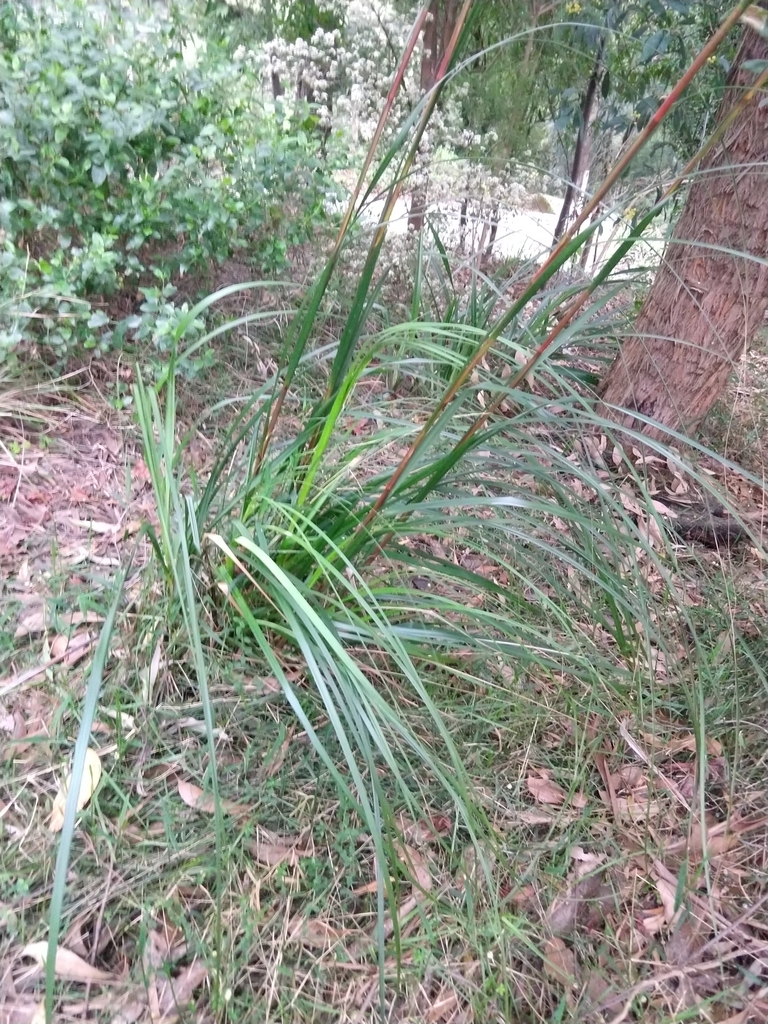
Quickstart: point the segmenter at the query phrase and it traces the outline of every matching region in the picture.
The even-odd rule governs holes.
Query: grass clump
[[[514,282],[477,284],[470,300],[457,289],[440,238],[418,258],[443,268],[440,291],[419,273],[407,324],[376,325],[383,230],[376,233],[337,345],[313,349],[332,275],[368,184],[366,166],[327,266],[292,318],[283,355],[243,402],[218,404],[195,423],[182,421],[176,373],[211,336],[185,344],[185,331],[217,297],[193,307],[176,325],[172,359],[160,382],[135,386],[145,521],[123,589],[92,585],[75,618],[40,621],[48,648],[41,686],[31,687],[20,663],[0,690],[10,709],[5,814],[13,841],[3,852],[4,951],[14,956],[2,1006],[31,1020],[38,1009],[100,1019],[369,1020],[683,1020],[703,1011],[720,1020],[760,1003],[764,802],[758,775],[765,689],[759,535],[727,487],[736,477],[757,496],[761,480],[706,452],[649,441],[598,416],[588,384],[611,293],[594,282],[567,309],[553,276],[589,235],[572,233],[506,307]],[[744,531],[744,552],[693,547],[675,526],[683,496],[714,496]],[[437,95],[413,116],[407,149],[400,138],[371,176],[391,175],[390,214]],[[87,687],[67,651],[89,608],[102,619]],[[58,855],[38,811],[72,774]],[[102,781],[76,806],[88,748],[98,757]],[[216,417],[227,421],[202,459],[192,446],[199,426]],[[30,957],[47,963],[46,985],[27,971]],[[389,386],[404,375],[413,380],[406,397]],[[30,585],[53,584],[32,566]],[[13,865],[20,854],[28,859],[21,881]]]

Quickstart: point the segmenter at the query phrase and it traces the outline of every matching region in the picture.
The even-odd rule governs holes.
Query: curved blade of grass
[[[178,352],[178,347],[192,323],[213,304],[222,299],[239,292],[260,288],[279,287],[293,289],[297,287],[296,282],[284,281],[259,280],[228,285],[204,297],[179,318],[172,336],[174,354]],[[188,351],[180,353],[174,357],[161,375],[155,386],[158,391],[162,389],[168,378],[168,374],[173,371],[177,365],[204,344],[205,340],[194,343]]]
[[[456,21],[452,35],[441,58],[440,64],[436,72],[436,84],[425,99],[421,116],[412,136],[409,148],[402,162],[398,176],[390,189],[381,218],[370,247],[357,287],[351,311],[339,340],[337,352],[326,391],[326,397],[333,395],[345,376],[361,331],[364,325],[363,311],[366,307],[366,300],[392,215],[404,182],[415,159],[424,133],[447,81],[448,71],[460,40],[472,5],[472,0],[465,0]]]
[[[361,354],[356,363],[351,367],[342,384],[337,390],[321,431],[317,440],[311,447],[311,458],[304,477],[297,499],[297,506],[304,505],[322,461],[326,453],[338,420],[351,393],[371,359],[372,353],[368,352]]]
[[[176,417],[175,377],[172,359],[166,384],[165,415],[160,410],[156,390],[146,389],[139,370],[134,390],[135,406],[142,434],[144,459],[148,469],[156,499],[161,544],[165,558],[166,578],[171,580],[178,599],[189,643],[204,716],[209,761],[207,770],[214,802],[216,902],[215,950],[221,955],[222,923],[221,908],[222,886],[221,858],[224,842],[224,819],[218,783],[214,713],[208,682],[208,674],[198,615],[198,597],[193,578],[188,536],[187,505],[180,489],[177,473],[180,469],[175,441]]]
[[[333,759],[312,725],[301,702],[287,678],[262,628],[239,590],[231,588],[231,596],[281,685],[283,692],[316,751],[336,782],[340,792],[346,795],[358,810],[369,832],[380,868],[377,875],[379,899],[379,918],[383,922],[385,889],[391,906],[395,907],[395,897],[387,865],[393,858],[393,850],[382,825],[379,808],[386,805],[365,728],[354,727],[354,742],[362,751],[369,770],[372,791],[370,795],[357,762],[348,730],[350,723],[356,725],[347,714],[347,727],[342,721],[339,710],[354,706],[334,699],[328,686],[329,678],[318,662],[316,643],[326,627],[309,606],[305,604],[289,579],[271,562],[279,581],[287,585],[282,592],[286,596],[276,595],[276,604],[283,613],[292,638],[299,646],[311,677],[317,687],[354,784],[354,792],[339,771]],[[221,536],[209,534],[207,539],[222,551],[254,585],[258,586],[249,569]],[[237,543],[253,554],[258,550],[248,538],[241,537]],[[383,965],[384,950],[380,943],[380,964]],[[271,561],[265,558],[263,564],[269,568]]]
[[[616,163],[569,229],[564,234],[532,281],[525,293],[499,320],[459,375],[446,391],[441,401],[393,473],[389,484],[384,488],[359,526],[358,531],[364,530],[385,504],[417,450],[428,438],[440,413],[470,377],[472,372],[493,347],[501,333],[540,288],[569,257],[579,251],[597,225],[590,225],[577,235],[576,233],[588,219],[608,192],[655,132],[709,57],[715,52],[748,5],[748,0],[742,0],[729,13],[661,104],[645,128]],[[522,380],[527,368],[522,369],[516,382]],[[535,366],[534,357],[529,361]]]
[[[637,243],[645,231],[685,183],[691,173],[723,136],[748,104],[754,100],[768,83],[768,69],[765,69],[758,77],[749,89],[745,90],[726,118],[721,121],[712,134],[668,187],[651,209],[635,224],[627,237],[607,260],[587,288],[582,291],[562,316],[547,337],[541,343],[528,361],[512,377],[507,386],[514,388],[535,368],[559,335],[570,323],[593,292],[603,283]],[[463,441],[468,439],[489,420],[503,399],[501,395],[476,421],[468,430]]]
[[[273,432],[281,413],[283,405],[297,368],[313,329],[320,306],[336,266],[353,219],[358,198],[390,114],[428,13],[428,6],[424,5],[417,17],[391,84],[359,176],[337,236],[333,249],[316,284],[297,313],[287,347],[289,354],[281,388],[273,400],[269,418],[266,423],[256,463],[257,471],[263,462]],[[384,160],[380,162],[379,173],[382,174],[397,151],[391,148]]]
[[[46,1024],[52,1024],[54,998],[56,953],[58,948],[72,841],[78,812],[77,803],[85,768],[85,760],[102,685],[117,613],[127,572],[127,568],[117,577],[115,594],[101,629],[85,694],[79,730],[73,757],[70,783],[65,808],[64,820],[57,851],[49,914],[49,932],[45,971],[45,1014]]]

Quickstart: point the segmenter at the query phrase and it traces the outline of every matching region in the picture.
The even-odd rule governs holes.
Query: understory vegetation
[[[0,6],[0,563],[4,572],[0,608],[0,1022],[342,1021],[485,1022],[761,1021],[768,1018],[765,746],[768,718],[763,439],[768,428],[762,286],[768,253],[750,225],[737,235],[677,239],[673,230],[697,182],[765,175],[765,161],[733,156],[766,111],[765,5],[665,2],[532,4],[310,0],[113,5],[47,0]],[[661,293],[664,267],[706,315],[710,335],[677,337],[648,326],[640,341],[713,352],[712,377],[727,360],[727,384],[697,418],[606,399],[605,388]],[[742,340],[736,358],[725,340],[739,313],[688,278],[680,247],[696,253],[696,281],[713,280],[709,257],[744,266]],[[651,359],[671,408],[689,408],[691,385]]]

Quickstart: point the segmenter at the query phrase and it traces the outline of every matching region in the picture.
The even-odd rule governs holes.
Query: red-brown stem
[[[391,85],[371,142],[369,146],[364,164],[352,195],[335,244],[333,254],[341,247],[366,177],[382,135],[397,93],[402,83],[404,75],[427,17],[429,6],[427,3],[421,10],[410,35],[404,52]]]
[[[592,198],[585,206],[575,221],[565,233],[530,283],[530,287],[543,276],[612,187],[630,163],[657,129],[665,117],[701,68],[723,41],[749,4],[749,0],[740,0],[697,56],[632,145],[615,165]],[[496,342],[503,327],[497,324],[451,384],[394,471],[369,511],[356,528],[354,536],[368,527],[385,503],[440,415],[452,400]],[[539,347],[527,365],[514,378],[519,382],[554,340],[548,338]],[[561,321],[562,325],[555,329],[559,333],[568,321]]]
[[[445,77],[462,29],[473,0],[465,0],[456,22],[451,38],[436,73],[437,84],[433,88],[422,113],[410,151],[405,161],[398,179],[392,186],[375,236],[371,248],[372,250],[382,243],[398,198],[408,173],[415,159],[418,148],[418,144],[435,107],[443,84],[441,80]]]
[[[403,78],[424,25],[428,12],[428,3],[421,10],[414,24],[403,54],[397,68],[372,139],[367,151],[365,160],[349,202],[332,250],[328,260],[329,265],[334,265],[337,261],[352,219],[359,196],[394,103],[398,91],[402,84]],[[273,432],[282,410],[292,379],[287,375],[270,411],[269,418],[261,443],[256,462],[256,471],[261,467]]]
[[[758,77],[750,88],[745,91],[714,133],[688,163],[663,193],[656,205],[659,206],[667,201],[682,187],[689,175],[725,133],[744,109],[768,83],[768,69],[765,69]],[[593,283],[580,292],[547,337],[538,347],[528,361],[511,377],[506,386],[507,392],[515,388],[533,369],[561,332],[573,319],[593,292],[597,285]],[[484,426],[506,398],[506,394],[500,394],[478,417],[461,438],[458,446],[462,445]]]

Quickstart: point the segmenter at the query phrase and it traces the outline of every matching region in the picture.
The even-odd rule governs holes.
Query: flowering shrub
[[[172,8],[164,15],[157,5],[103,6],[82,0],[46,0],[37,12],[23,6],[3,5],[0,35],[0,361],[28,340],[44,344],[55,358],[65,356],[77,346],[104,351],[128,337],[148,338],[160,345],[183,308],[174,306],[173,291],[184,275],[198,275],[204,288],[209,267],[244,249],[256,275],[281,271],[289,245],[305,240],[324,213],[324,202],[332,186],[318,155],[318,141],[305,132],[293,117],[279,120],[260,105],[260,82],[248,68],[193,34]]]

